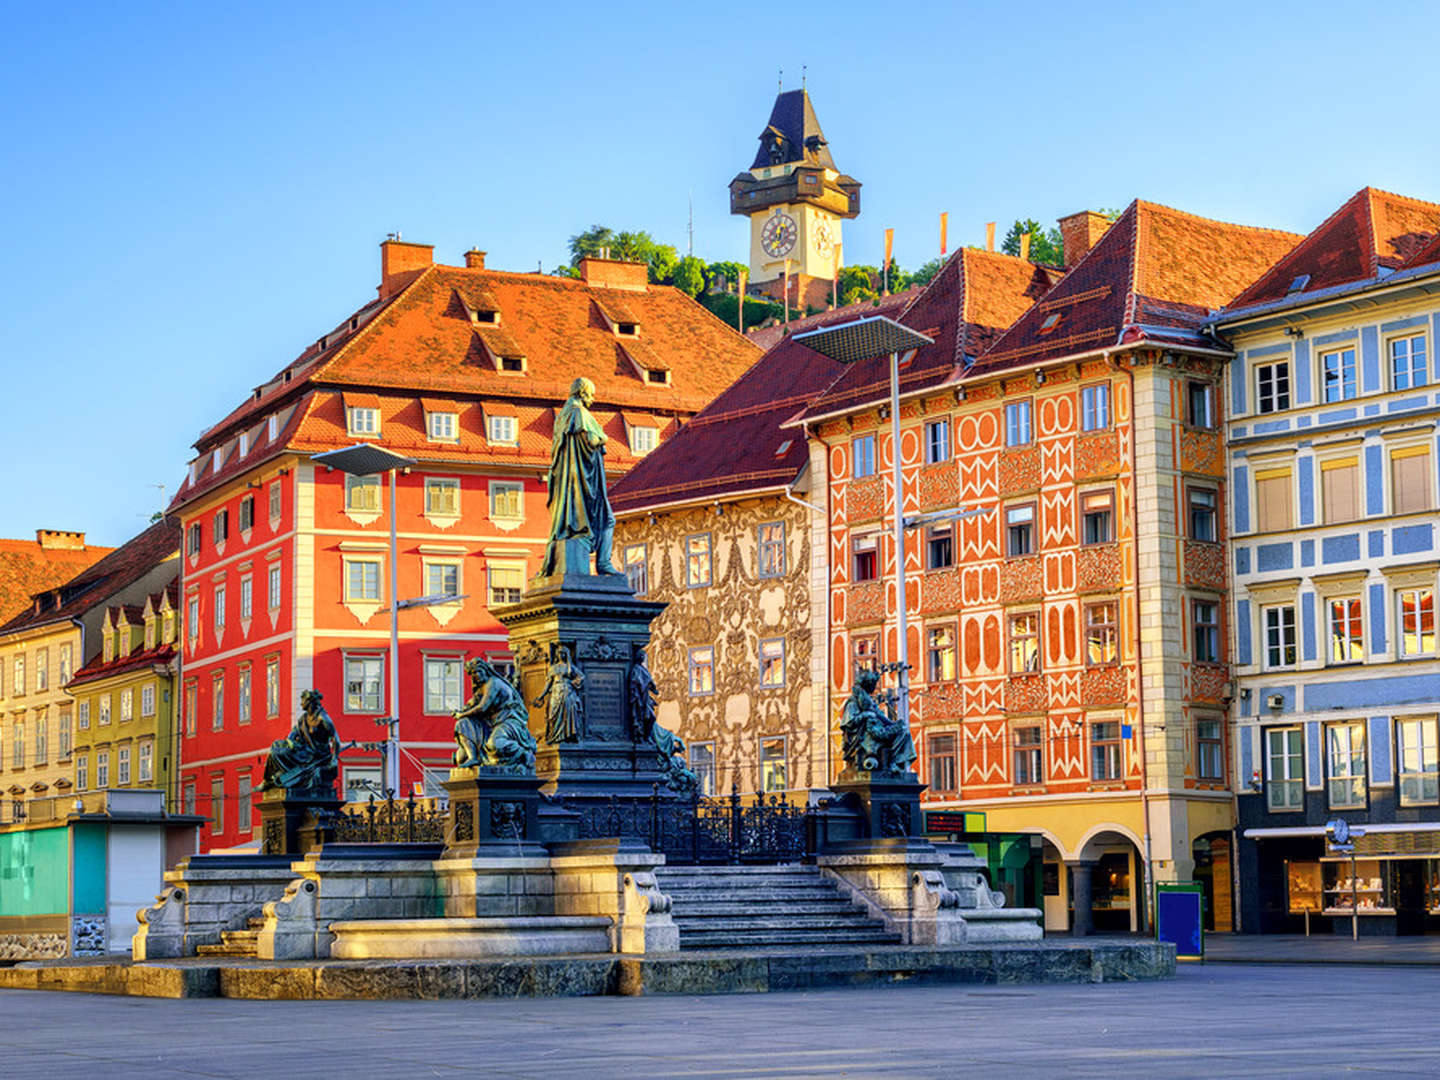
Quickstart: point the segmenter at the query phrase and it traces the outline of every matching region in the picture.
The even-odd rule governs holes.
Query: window
[[[686,583],[689,588],[705,587],[710,585],[712,579],[711,538],[709,533],[686,536],[685,543],[686,567]]]
[[[458,657],[425,657],[425,691],[424,708],[426,713],[444,715],[459,709],[463,703],[463,660]]]
[[[218,834],[224,832],[224,805],[225,801],[223,777],[212,777],[210,790],[211,802],[211,829],[213,834]]]
[[[1117,627],[1117,605],[1115,601],[1105,601],[1088,605],[1085,609],[1086,647],[1086,663],[1090,666],[1109,664],[1116,661],[1118,652]]]
[[[629,585],[635,596],[644,596],[648,591],[648,569],[646,544],[634,544],[625,546],[622,550],[622,560]]]
[[[1321,354],[1322,389],[1323,401],[1329,403],[1353,398],[1357,395],[1356,356],[1353,346]]]
[[[452,562],[428,562],[424,563],[425,577],[425,594],[429,596],[460,597],[460,564]]]
[[[25,767],[26,754],[25,731],[23,722],[17,720],[13,726],[12,736],[13,736],[11,765],[15,770]]]
[[[1204,663],[1220,663],[1219,638],[1218,603],[1191,599],[1193,623],[1193,654],[1195,662]]]
[[[853,474],[856,479],[874,475],[876,471],[875,454],[875,439],[872,434],[853,439],[852,449]]]
[[[1364,808],[1366,804],[1366,762],[1364,724],[1357,722],[1330,725],[1326,730],[1328,757],[1328,801],[1331,809],[1350,808]]]
[[[947,523],[938,525],[930,525],[926,527],[926,550],[927,568],[933,570],[954,567],[954,554],[953,525]]]
[[[1081,395],[1082,431],[1089,432],[1105,429],[1110,426],[1110,387],[1108,382],[1081,387]]]
[[[1267,413],[1285,410],[1290,407],[1290,392],[1289,361],[1275,362],[1256,366],[1257,392],[1257,412]]]
[[[127,746],[120,746],[117,751],[117,785],[128,786],[131,780],[131,748]]]
[[[1430,656],[1435,653],[1436,644],[1434,590],[1429,588],[1401,590],[1397,592],[1399,631],[1398,645],[1401,657]]]
[[[345,563],[346,575],[346,601],[369,601],[378,602],[380,598],[380,577],[381,565],[378,560],[346,559]]]
[[[1006,435],[1006,445],[1011,446],[1025,445],[1031,443],[1031,402],[1027,400],[1009,403],[1005,407]]]
[[[1186,422],[1193,427],[1208,429],[1214,427],[1213,398],[1212,387],[1208,382],[1186,381]]]
[[[224,673],[215,673],[212,678],[212,730],[218,731],[223,729],[224,723]]]
[[[48,657],[48,648],[39,648],[36,653],[35,676],[35,688],[37,692],[47,691],[48,687],[48,674],[49,670]]]
[[[1336,664],[1364,662],[1362,607],[1360,597],[1330,599],[1329,604],[1330,652],[1329,663]]]
[[[635,456],[642,456],[654,450],[658,440],[658,428],[651,426],[630,426],[628,430],[630,450]]]
[[[268,717],[278,716],[280,711],[280,690],[279,657],[271,657],[266,659],[266,713]]]
[[[1295,666],[1296,659],[1295,609],[1293,605],[1277,605],[1262,609],[1265,639],[1265,668],[1278,668]]]
[[[188,526],[186,533],[186,553],[190,556],[195,556],[199,554],[201,546],[201,525],[198,521]]]
[[[101,790],[108,788],[110,780],[109,773],[109,752],[102,750],[97,753],[96,762],[96,787]]]
[[[100,695],[98,699],[98,709],[97,726],[108,726],[111,722],[111,698],[110,694],[106,693]]]
[[[486,422],[487,439],[490,443],[514,445],[518,442],[518,425],[516,416],[486,415]]]
[[[277,611],[281,605],[281,590],[282,574],[280,562],[277,562],[268,569],[268,596],[267,601],[270,612]]]
[[[279,480],[271,483],[268,489],[268,495],[269,505],[268,509],[269,517],[273,520],[277,520],[281,517],[282,507],[282,487]]]
[[[691,743],[688,749],[688,762],[697,779],[698,794],[705,797],[714,796],[716,786],[716,774],[713,742]]]
[[[1007,556],[1012,557],[1027,556],[1035,553],[1034,536],[1035,506],[1032,502],[1006,508],[1006,522]]]
[[[451,412],[427,412],[426,417],[428,438],[433,441],[455,441],[458,437],[457,433],[458,425],[458,414]]]
[[[66,708],[60,710],[58,715],[57,734],[58,758],[62,760],[70,758],[72,749],[72,715],[70,709]]]
[[[1224,781],[1222,722],[1217,718],[1197,718],[1195,724],[1196,741],[1197,775],[1198,779],[1212,781]]]
[[[1039,612],[1028,612],[1009,616],[1010,668],[1012,674],[1032,673],[1040,671],[1039,626]]]
[[[248,494],[239,501],[239,527],[242,532],[252,530],[254,523],[254,497]]]
[[[1042,729],[1040,724],[1026,724],[1017,726],[1012,729],[1013,762],[1013,783],[1017,785],[1039,785],[1044,783]]]
[[[120,691],[119,697],[120,713],[120,723],[130,723],[134,718],[134,692],[132,687],[126,687]]]
[[[487,579],[489,602],[490,606],[519,603],[524,585],[524,568],[519,566],[490,564],[487,568]]]
[[[239,835],[245,836],[251,834],[253,818],[252,781],[249,773],[242,773],[237,778],[237,799],[236,830]]]
[[[349,407],[347,411],[347,421],[348,433],[352,435],[375,435],[379,433],[380,427],[380,417],[378,408],[362,407]]]
[[[1426,382],[1426,340],[1423,335],[1391,339],[1389,343],[1390,365],[1393,390],[1418,388]]]
[[[83,700],[77,703],[76,710],[76,718],[78,730],[89,730],[90,726],[90,700]]]
[[[874,634],[855,636],[852,640],[852,668],[856,670],[863,669],[872,671],[877,670],[879,663],[879,636]]]
[[[759,645],[760,684],[762,688],[779,688],[785,686],[785,643],[782,638],[762,640]]]
[[[247,724],[251,722],[252,716],[252,670],[250,664],[246,663],[240,665],[237,672],[237,718],[239,724]]]
[[[223,633],[226,621],[226,587],[222,585],[217,585],[214,590],[213,609],[214,626],[217,638]]]
[[[213,519],[212,530],[213,541],[217,547],[223,544],[228,538],[228,510],[223,509],[216,512]]]
[[[518,520],[523,519],[523,484],[519,482],[499,481],[492,481],[489,486],[490,506],[491,519]]]
[[[927,628],[927,678],[929,682],[953,682],[957,676],[957,663],[956,632],[953,624]]]
[[[12,686],[12,693],[16,695],[24,695],[26,691],[25,658],[22,654],[15,656],[13,670],[14,674]]]
[[[947,417],[925,423],[925,460],[927,464],[941,463],[950,460],[950,422]]]
[[[1113,523],[1113,514],[1114,492],[1108,491],[1083,493],[1081,497],[1082,531],[1082,543],[1087,545],[1112,542],[1114,538]]]
[[[1200,488],[1188,488],[1187,492],[1188,504],[1189,536],[1193,540],[1213,542],[1218,538],[1216,513],[1217,509],[1217,493],[1212,490]]]
[[[1426,511],[1432,508],[1430,469],[1430,451],[1425,445],[1391,450],[1391,465],[1392,501],[1395,514],[1405,514]]]
[[[1359,473],[1358,457],[1334,460],[1325,460],[1320,463],[1324,523],[1328,524],[1354,521],[1361,517]]]
[[[425,478],[425,512],[427,516],[455,517],[459,515],[460,483],[457,478]]]
[[[952,794],[956,793],[956,737],[952,734],[930,735],[927,741],[927,773],[930,790],[935,793]]]
[[[154,617],[146,618],[145,624],[144,637],[144,647],[147,651],[153,649],[156,643],[156,626]],[[66,680],[62,674],[62,684]]]
[[[240,584],[240,619],[245,620],[251,619],[253,608],[253,580],[248,576],[241,579]]]
[[[376,655],[347,655],[344,662],[345,672],[345,712],[379,713],[383,707],[383,657]]]
[[[35,727],[35,765],[42,765],[48,763],[48,716],[42,715],[36,718]]]
[[[765,578],[781,577],[785,572],[785,527],[783,522],[768,522],[760,525],[758,531],[758,566],[759,576]]]
[[[1260,469],[1255,472],[1256,514],[1257,529],[1261,532],[1272,532],[1290,530],[1293,522],[1293,499],[1290,468],[1284,467]]]
[[[141,687],[141,716],[147,718],[155,716],[156,688],[155,683],[148,683]]]
[[[786,739],[782,737],[761,738],[760,751],[760,790],[765,793],[786,791],[788,786],[786,755]]]
[[[1425,719],[1396,720],[1396,732],[1399,781],[1399,801],[1402,806],[1433,804],[1440,800],[1440,774],[1437,770],[1437,738],[1436,721],[1434,717]]]
[[[1091,723],[1091,780],[1096,781],[1114,781],[1122,779],[1121,766],[1121,738],[1120,723],[1112,721]]]
[[[708,695],[714,692],[714,647],[701,647],[689,649],[689,685],[691,695]]]
[[[198,637],[200,628],[199,605],[198,595],[192,595],[187,600],[187,625],[192,644]]]
[[[379,513],[381,504],[381,484],[379,475],[360,476],[347,474],[345,478],[345,510],[352,512]]]
[[[852,538],[852,558],[853,580],[857,582],[874,580],[878,577],[877,556],[878,533],[869,533]]]
[[[195,736],[198,713],[198,687],[196,681],[190,681],[185,685],[183,706],[185,735],[190,736]]]
[[[88,770],[89,760],[88,755],[82,754],[77,756],[76,761],[76,790],[82,792],[87,791],[89,775]]]

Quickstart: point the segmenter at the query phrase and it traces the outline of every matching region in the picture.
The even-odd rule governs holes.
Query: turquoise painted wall
[[[61,826],[47,829],[21,830],[0,834],[0,917],[67,914],[69,910],[69,829]],[[103,910],[103,884],[104,834],[100,831],[101,865],[101,906],[95,910]]]
[[[73,829],[75,882],[74,889],[74,914],[103,914],[106,910],[107,854],[107,827],[99,824],[76,824]]]

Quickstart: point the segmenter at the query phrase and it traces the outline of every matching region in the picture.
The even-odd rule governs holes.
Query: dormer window
[[[267,436],[268,440],[273,442],[278,437],[279,431],[279,419],[278,415],[271,415],[267,420]]]
[[[647,372],[647,381],[652,384],[669,384],[669,370],[659,369],[652,369]]]
[[[1063,318],[1063,313],[1057,312],[1052,312],[1045,317],[1040,326],[1038,332],[1041,334],[1047,334],[1051,332],[1059,325]]]
[[[437,412],[427,412],[427,433],[430,440],[435,441],[455,441],[458,437],[458,414],[451,412]]]
[[[480,324],[493,325],[498,325],[500,320],[498,311],[494,310],[476,310],[473,314],[473,321]]]
[[[775,452],[775,457],[779,458],[785,455],[793,444],[793,439],[786,439],[778,446]]]
[[[651,426],[632,426],[629,430],[629,440],[631,452],[637,456],[642,456],[654,450],[658,440],[658,428]]]
[[[347,416],[347,430],[350,435],[378,435],[380,430],[380,418],[378,408],[368,407],[351,407],[346,410]]]
[[[628,336],[633,337],[638,335],[638,324],[633,322],[618,322],[616,325],[616,333],[622,336]]]
[[[239,453],[242,458],[249,453],[249,437],[248,433],[242,433],[239,437]]]
[[[146,619],[145,626],[144,648],[148,651],[155,647],[156,630],[155,619],[151,617]]]
[[[222,467],[223,461],[223,448],[214,451],[212,455],[212,470],[218,473]]]
[[[486,419],[487,440],[493,444],[515,445],[518,441],[518,425],[517,418],[513,415],[499,415],[487,414]]]
[[[503,371],[517,373],[523,372],[525,368],[524,359],[521,357],[502,357],[500,361],[500,369]]]

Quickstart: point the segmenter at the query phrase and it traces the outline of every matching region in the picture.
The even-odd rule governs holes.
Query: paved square
[[[9,1079],[74,1075],[113,1077],[203,1077],[485,1076],[594,1080],[605,1077],[928,1077],[932,1076],[1197,1077],[1327,1077],[1358,1072],[1388,1077],[1440,1076],[1440,1035],[1434,1023],[1440,968],[1226,964],[1184,967],[1175,980],[1151,983],[1032,987],[907,987],[737,996],[447,1001],[259,1002],[218,999],[160,1000],[22,991],[0,991],[0,1072]]]

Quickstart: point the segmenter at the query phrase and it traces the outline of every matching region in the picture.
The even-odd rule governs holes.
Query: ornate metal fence
[[[331,840],[342,843],[445,843],[448,810],[440,807],[417,806],[413,793],[407,800],[387,799],[378,803],[373,795],[363,808],[342,810],[328,823]]]
[[[781,795],[757,796],[754,802],[745,805],[737,789],[725,798],[662,798],[657,785],[649,800],[612,800],[581,809],[581,838],[630,837],[642,840],[655,851],[665,854],[671,864],[734,864],[797,861],[814,852],[814,819],[810,808],[791,805]]]

